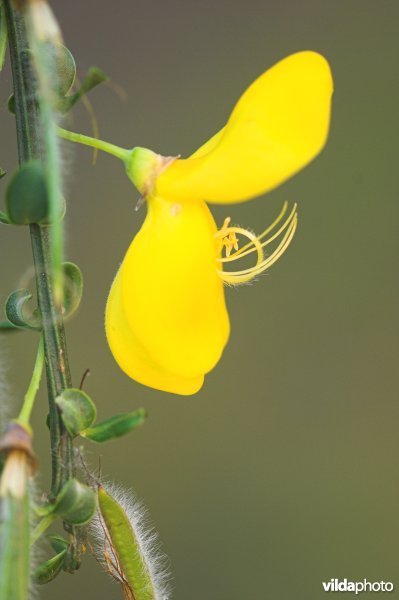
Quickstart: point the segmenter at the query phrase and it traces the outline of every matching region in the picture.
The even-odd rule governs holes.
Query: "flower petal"
[[[107,304],[106,317],[106,330],[108,342],[113,355],[120,367],[128,376],[142,384],[160,390],[172,392],[183,395],[195,394],[203,385],[204,376],[186,378],[163,371],[148,355],[146,349],[141,346],[135,337],[127,320],[120,297],[120,271],[113,283]]]
[[[151,196],[148,201],[148,214],[142,228],[132,243],[112,287],[107,306],[106,319],[107,337],[114,356],[120,366],[130,377],[150,387],[180,394],[193,394],[202,386],[204,374],[211,370],[219,360],[229,335],[229,322],[224,299],[223,283],[217,275],[216,266],[217,253],[216,226],[207,206],[202,202],[190,202],[183,205]]]
[[[174,161],[156,180],[156,191],[160,196],[182,201],[203,199],[209,202],[228,203],[244,201],[271,190],[299,171],[319,153],[325,144],[329,127],[331,98],[333,86],[329,65],[323,57],[315,52],[305,51],[287,57],[260,76],[246,91],[236,105],[225,128],[220,131],[189,158]]]

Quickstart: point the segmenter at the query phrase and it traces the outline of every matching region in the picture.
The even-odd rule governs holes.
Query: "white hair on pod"
[[[148,512],[142,501],[138,500],[132,490],[127,490],[122,487],[113,483],[101,484],[106,492],[116,501],[125,513],[137,542],[144,562],[148,570],[155,593],[154,600],[171,600],[171,594],[169,560],[166,555],[162,552],[159,537],[150,520]],[[95,556],[106,571],[116,580],[122,583],[121,574],[110,568],[109,563],[106,558],[106,551],[111,555],[115,553],[110,546],[110,541],[105,523],[98,508],[97,513],[90,523],[90,532],[94,539],[94,550]]]

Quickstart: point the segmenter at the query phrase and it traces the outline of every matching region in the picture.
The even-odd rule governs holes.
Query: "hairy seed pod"
[[[157,538],[153,531],[146,532],[143,527],[143,517],[145,517],[142,507],[138,506],[129,494],[114,489],[110,491],[99,484],[98,489],[98,514],[92,529],[97,539],[96,554],[104,568],[110,575],[122,585],[125,600],[166,600],[170,598],[165,587],[167,575],[164,566],[164,557],[157,552],[156,544]]]

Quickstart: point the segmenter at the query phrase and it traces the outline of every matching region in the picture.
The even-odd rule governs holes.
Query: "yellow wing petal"
[[[180,394],[194,394],[202,385],[204,375],[213,368],[220,358],[229,335],[229,322],[224,299],[223,283],[217,274],[216,260],[218,255],[217,241],[215,237],[216,226],[207,206],[204,202],[179,204],[152,197],[148,201],[148,215],[142,228],[131,244],[112,288],[107,307],[106,326],[108,340],[114,356],[121,367],[130,377],[150,387]]]
[[[150,358],[146,350],[140,344],[134,335],[127,320],[120,297],[120,271],[113,283],[107,304],[106,315],[106,332],[109,345],[113,355],[120,367],[128,376],[142,384],[157,389],[184,395],[190,395],[196,393],[203,385],[204,376],[200,375],[196,377],[187,378],[166,372]]]
[[[210,202],[227,203],[244,201],[271,190],[296,173],[312,160],[323,148],[328,134],[333,86],[329,65],[323,57],[315,52],[306,51],[289,56],[268,70],[249,87],[237,103],[225,128],[215,135],[190,158],[176,160],[156,179],[156,192],[163,197],[183,201],[202,199]]]

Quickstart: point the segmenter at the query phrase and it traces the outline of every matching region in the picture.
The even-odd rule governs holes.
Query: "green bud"
[[[56,403],[60,410],[62,420],[68,432],[72,436],[77,436],[82,431],[88,428],[94,421],[96,417],[96,409],[95,405],[89,396],[81,390],[73,388],[69,388],[64,390],[56,399]]]
[[[18,170],[14,172],[6,189],[5,198],[5,202],[8,221],[13,224],[18,225],[27,225],[33,223],[38,223],[42,225],[46,225],[50,224],[49,210],[50,212],[49,200],[46,181],[46,177],[42,163],[37,160],[32,160],[21,165]],[[66,206],[65,199],[61,197],[60,206],[60,220],[64,217]]]
[[[60,572],[64,564],[67,550],[65,549],[59,553],[55,556],[41,564],[34,570],[33,575],[33,579],[36,583],[40,584],[44,584],[49,582],[53,580]]]
[[[147,412],[141,408],[133,412],[116,415],[81,432],[81,436],[96,442],[103,442],[115,438],[120,437],[131,431],[144,423],[147,417]]]
[[[94,515],[96,510],[96,496],[91,488],[75,479],[71,479],[63,487],[54,505],[52,514],[60,517],[65,521],[73,525],[82,525],[90,521]]]
[[[24,163],[13,175],[6,190],[5,201],[8,216],[11,222],[18,225],[26,225],[32,223],[39,223],[48,218],[49,208],[49,203],[45,176],[42,164],[37,160]]]

